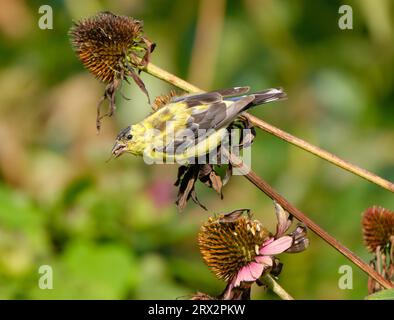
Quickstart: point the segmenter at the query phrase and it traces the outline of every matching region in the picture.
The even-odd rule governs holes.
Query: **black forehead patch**
[[[121,130],[117,137],[118,141],[119,140],[126,138],[126,137],[129,133],[131,128],[131,126],[129,126]]]

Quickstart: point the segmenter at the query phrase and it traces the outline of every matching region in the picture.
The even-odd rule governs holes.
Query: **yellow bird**
[[[226,128],[239,116],[248,109],[255,106],[285,98],[287,94],[280,88],[274,88],[248,95],[249,87],[235,87],[211,92],[187,95],[173,98],[170,102],[138,123],[127,127],[120,131],[112,151],[113,156],[118,157],[126,152],[138,156],[143,156],[146,161],[152,162],[173,162],[184,163],[207,154],[218,147],[227,132]]]

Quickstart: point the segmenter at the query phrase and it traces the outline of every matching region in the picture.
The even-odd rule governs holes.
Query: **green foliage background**
[[[123,126],[140,120],[150,112],[145,96],[133,86],[123,86],[123,93],[132,100],[119,99],[117,117],[105,119],[100,136],[95,132],[95,107],[105,87],[84,70],[72,51],[67,34],[71,21],[106,10],[144,20],[146,35],[158,44],[152,61],[186,79],[190,79],[190,62],[195,52],[196,25],[201,13],[198,1],[161,1],[157,0],[83,1],[74,0],[42,1],[2,1],[0,19],[0,299],[173,299],[201,291],[215,295],[222,291],[224,284],[214,278],[200,258],[196,240],[199,225],[210,215],[191,203],[181,215],[173,204],[177,190],[172,185],[176,176],[176,166],[147,166],[139,159],[128,156],[106,163],[116,134]],[[386,0],[345,1],[353,7],[354,30],[339,30],[338,25],[338,9],[343,1],[288,1],[247,0],[226,2],[222,29],[218,39],[206,53],[218,52],[211,66],[203,58],[196,65],[212,74],[207,81],[194,84],[210,89],[249,84],[255,90],[281,85],[287,90],[289,100],[256,109],[252,113],[281,128],[389,179],[394,181],[394,93],[393,89],[394,53],[393,2]],[[253,149],[252,168],[296,205],[365,260],[372,258],[363,246],[360,223],[362,210],[375,204],[394,209],[394,198],[392,194],[259,130]],[[311,232],[311,247],[302,254],[280,256],[284,266],[279,282],[298,299],[361,299],[367,295],[367,276],[353,266],[353,290],[338,289],[339,267],[349,262]],[[241,177],[234,177],[225,189],[222,202],[213,191],[198,187],[200,197],[213,213],[248,207],[273,231],[275,222],[272,202]],[[54,15],[54,30],[38,29],[38,7],[43,4],[51,4]],[[51,265],[54,273],[54,290],[38,289],[38,268],[42,265]],[[152,97],[164,93],[171,87],[143,73],[143,78]],[[273,299],[277,298],[257,287],[252,290],[254,299]],[[216,22],[222,12],[215,10],[206,24]]]

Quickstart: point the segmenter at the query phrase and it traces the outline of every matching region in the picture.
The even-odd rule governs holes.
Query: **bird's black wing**
[[[235,87],[217,90],[205,93],[190,94],[181,96],[177,96],[171,99],[172,104],[173,103],[182,101],[186,102],[192,106],[196,105],[196,103],[211,103],[218,102],[222,100],[222,98],[231,97],[242,95],[246,93],[251,89],[247,86],[242,87]]]
[[[248,91],[249,93],[250,87],[248,86],[244,86],[242,87],[235,87],[223,89],[220,89],[213,92],[219,93],[222,97],[232,97],[242,95],[247,93]]]
[[[173,103],[182,102],[186,103],[189,107],[192,107],[203,104],[213,103],[217,102],[222,101],[222,95],[221,95],[217,92],[210,92],[206,93],[202,93],[187,95],[179,96],[172,98],[170,102]]]

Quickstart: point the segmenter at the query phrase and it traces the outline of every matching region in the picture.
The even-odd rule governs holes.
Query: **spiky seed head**
[[[127,63],[132,64],[134,61],[127,61],[130,57],[143,55],[148,51],[152,51],[152,48],[148,48],[146,39],[143,35],[143,27],[142,22],[126,16],[118,16],[109,12],[101,12],[94,16],[86,18],[80,21],[76,22],[69,32],[73,46],[79,58],[86,68],[99,79],[106,83],[112,82],[122,71]]]
[[[79,58],[86,68],[99,79],[107,84],[104,94],[99,104],[96,121],[97,130],[100,130],[102,118],[106,116],[112,116],[116,108],[116,92],[120,87],[123,80],[128,80],[130,76],[137,85],[147,97],[150,104],[149,95],[144,83],[139,76],[141,69],[148,65],[151,53],[156,45],[143,35],[142,22],[126,16],[118,16],[109,12],[102,12],[92,17],[86,18],[78,22],[75,22],[69,33],[74,49]],[[104,100],[108,100],[110,107],[109,111],[105,114],[101,116],[100,109],[100,105]]]
[[[364,212],[362,220],[363,232],[363,236],[365,244],[371,252],[375,252],[378,247],[382,250],[386,248],[386,246],[390,245],[392,240],[394,236],[394,212],[382,207],[374,206],[369,208]]]
[[[152,107],[153,110],[156,111],[161,108],[170,103],[171,100],[175,97],[181,96],[175,90],[171,90],[168,94],[162,94],[164,95],[157,96],[153,102]]]
[[[233,220],[224,219],[224,215],[220,215],[216,218],[211,218],[202,226],[198,236],[198,244],[204,261],[215,275],[222,280],[229,281],[233,279],[241,268],[254,260],[258,253],[258,250],[265,240],[272,236],[258,221],[245,216],[240,216]]]

